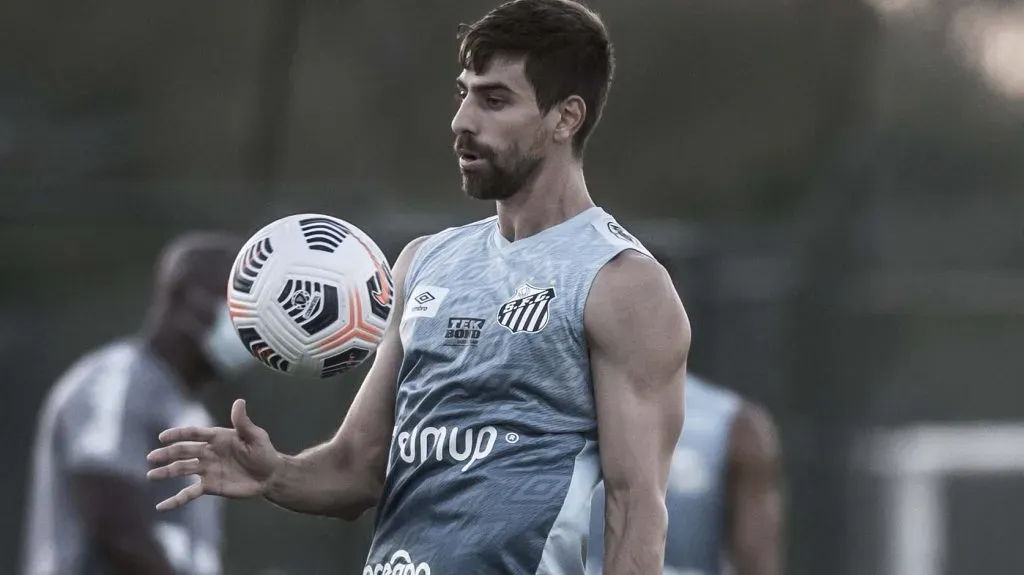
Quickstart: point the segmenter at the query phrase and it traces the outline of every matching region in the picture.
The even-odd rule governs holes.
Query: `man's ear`
[[[573,95],[563,101],[556,106],[555,110],[558,114],[558,116],[553,135],[556,142],[563,143],[571,142],[577,132],[578,132],[585,120],[587,112],[586,105],[581,97]]]

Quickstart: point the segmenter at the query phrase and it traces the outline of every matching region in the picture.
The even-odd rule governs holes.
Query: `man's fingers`
[[[245,399],[236,399],[232,406],[231,413],[231,418],[232,424],[241,439],[246,442],[252,441],[255,437],[257,427],[247,415],[246,404]]]
[[[147,460],[152,463],[164,463],[177,460],[190,459],[197,459],[203,457],[207,448],[207,444],[200,442],[184,442],[174,444],[166,447],[158,448],[150,452],[147,456]]]
[[[157,504],[156,509],[162,511],[178,508],[199,497],[204,493],[201,481],[198,481],[193,484],[179,491],[176,495]]]
[[[184,441],[209,442],[216,438],[220,431],[227,431],[222,428],[199,427],[191,426],[169,429],[164,431],[159,434],[158,439],[163,443],[171,443]]]
[[[202,463],[197,459],[189,459],[176,461],[168,465],[147,471],[147,479],[163,479],[193,475],[197,475],[203,473]]]

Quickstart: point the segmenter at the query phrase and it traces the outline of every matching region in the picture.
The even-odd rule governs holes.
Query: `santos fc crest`
[[[497,318],[498,323],[508,329],[513,333],[524,332],[533,333],[541,331],[547,324],[549,319],[549,304],[555,297],[554,287],[542,288],[536,288],[527,283],[518,288],[513,298],[506,302],[499,310]]]

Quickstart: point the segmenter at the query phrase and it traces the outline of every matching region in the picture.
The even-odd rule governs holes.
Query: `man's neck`
[[[194,353],[190,353],[181,337],[164,330],[147,327],[143,329],[142,340],[152,354],[162,361],[186,387],[197,392],[202,386],[202,370]]]
[[[536,234],[548,228],[555,226],[579,214],[595,205],[589,194],[581,167],[577,164],[555,171],[542,171],[526,187],[507,199],[496,202],[499,227],[502,235],[508,240],[514,242]]]

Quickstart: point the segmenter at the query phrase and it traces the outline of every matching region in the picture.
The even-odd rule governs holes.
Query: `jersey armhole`
[[[446,229],[429,236],[425,239],[417,249],[415,253],[403,280],[403,297],[407,297],[411,292],[411,288],[416,285],[415,278],[423,262],[437,242],[438,237],[450,230]]]
[[[443,243],[456,236],[458,231],[484,225],[496,220],[496,215],[488,218],[460,226],[449,227],[432,234],[429,234],[417,250],[407,271],[403,284],[404,294],[411,294],[411,288],[416,286],[416,277],[427,258]]]

